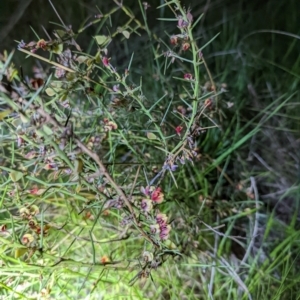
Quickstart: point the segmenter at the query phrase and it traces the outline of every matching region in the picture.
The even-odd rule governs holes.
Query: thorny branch
[[[76,144],[82,151],[82,152],[86,154],[96,162],[99,168],[99,173],[103,175],[107,179],[110,184],[115,190],[119,196],[125,203],[132,217],[137,229],[144,238],[156,247],[159,247],[157,243],[144,232],[140,224],[137,219],[133,208],[129,200],[125,194],[108,172],[104,165],[102,161],[96,153],[86,147],[76,135],[72,132],[74,140]],[[51,123],[54,127],[62,129],[63,125],[58,122],[55,117],[52,116],[48,113],[41,107],[37,108],[31,104],[30,106],[38,112],[39,114],[45,118],[45,123]],[[24,99],[22,99],[22,104],[29,105],[29,103]]]

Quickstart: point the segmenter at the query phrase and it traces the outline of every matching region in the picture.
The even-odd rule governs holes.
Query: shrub
[[[134,271],[130,284],[139,279],[147,279],[155,269],[161,268],[168,258],[173,258],[175,263],[181,257],[185,246],[178,240],[175,226],[178,222],[174,204],[187,195],[177,195],[176,189],[188,178],[182,170],[195,163],[199,166],[199,172],[207,171],[212,159],[201,151],[210,130],[220,131],[219,126],[224,119],[223,110],[231,104],[221,99],[227,85],[215,83],[207,67],[203,53],[204,45],[200,45],[193,33],[202,16],[194,17],[192,11],[181,6],[179,0],[161,5],[169,8],[174,14],[174,19],[168,19],[172,32],[164,36],[159,37],[151,32],[147,25],[147,5],[140,3],[143,21],[139,20],[126,6],[119,4],[109,12],[97,14],[95,20],[75,33],[61,21],[61,29],[56,29],[53,36],[19,43],[18,50],[47,64],[34,66],[34,77],[29,79],[17,71],[11,62],[12,55],[1,55],[2,75],[6,83],[1,84],[1,102],[4,108],[1,113],[1,117],[4,158],[1,162],[2,182],[1,189],[3,193],[1,204],[6,209],[1,212],[2,268],[6,273],[6,290],[15,285],[20,293],[39,290],[45,295],[55,288],[57,278],[61,277],[67,286],[73,273],[84,279],[80,282],[83,288],[86,279],[94,279],[94,289],[101,280],[118,282],[121,271]],[[140,34],[147,34],[151,45],[146,48],[152,68],[134,67],[135,56],[128,57],[127,67],[119,66],[114,51],[114,43],[130,44],[131,38]],[[96,25],[102,33],[93,37],[91,51],[83,51],[87,47],[76,42],[77,35],[82,35],[87,27]],[[110,23],[116,12],[120,12],[129,18],[123,26],[112,27]],[[187,242],[196,242],[192,236],[197,232],[197,226],[186,230]],[[46,276],[48,281],[42,281],[38,276]],[[178,229],[186,228],[183,220]],[[17,270],[24,273],[19,280]],[[32,277],[26,284],[26,274]],[[42,289],[38,288],[40,280]]]

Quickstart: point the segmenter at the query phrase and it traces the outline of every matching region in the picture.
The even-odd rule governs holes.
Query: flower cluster
[[[189,38],[187,34],[178,34],[176,35],[172,35],[170,38],[170,43],[175,46],[180,46],[180,47],[182,51],[186,51],[189,50],[190,46]]]
[[[142,186],[141,191],[145,196],[142,200],[140,205],[145,214],[147,214],[151,212],[153,208],[153,205],[162,203],[164,199],[164,195],[161,188],[152,186],[146,186],[148,187],[143,188]],[[161,240],[167,240],[169,236],[169,233],[171,229],[171,226],[167,223],[168,219],[168,217],[164,214],[156,211],[154,214],[153,219],[155,223],[150,225],[150,230],[151,234],[156,235]]]
[[[185,51],[189,50],[191,45],[189,37],[187,33],[187,28],[190,27],[193,21],[193,17],[189,9],[186,13],[185,16],[179,15],[177,17],[178,22],[177,27],[180,29],[181,33],[176,35],[172,35],[170,38],[170,43],[175,46],[180,46],[181,50],[185,52]]]
[[[161,188],[159,187],[156,188],[152,186],[147,186],[146,188],[142,187],[141,190],[141,191],[146,197],[147,198],[143,198],[141,202],[141,209],[146,213],[151,211],[153,207],[153,204],[158,204],[162,203],[164,199],[164,195],[162,192]]]
[[[165,214],[158,212],[155,218],[156,223],[152,225],[150,225],[150,229],[151,233],[155,235],[159,235],[160,240],[166,240],[169,238],[169,234],[171,230],[171,225],[167,223],[168,219],[168,218]]]
[[[31,51],[30,52],[34,53],[39,49],[41,49],[45,51],[53,51],[53,52],[58,54],[62,52],[62,45],[58,42],[60,41],[55,41],[51,40],[47,41],[43,39],[41,39],[37,41],[32,41],[28,43],[25,43],[22,39],[21,41],[18,45],[18,50],[23,49],[28,49]]]

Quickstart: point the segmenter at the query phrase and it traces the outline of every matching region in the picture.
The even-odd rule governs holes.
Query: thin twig
[[[130,192],[129,198],[131,199],[134,189],[135,188],[138,177],[141,167],[141,165],[139,165],[138,168],[135,178],[133,183],[132,188]]]
[[[251,239],[245,254],[237,269],[236,270],[237,273],[241,266],[245,264],[251,252],[255,239],[257,235],[258,229],[258,223],[259,217],[258,213],[259,209],[258,198],[258,192],[256,184],[255,179],[254,177],[250,177],[251,183],[251,187],[254,192],[256,209],[254,225]]]
[[[212,227],[202,221],[200,222],[205,225],[208,229],[214,232],[220,236],[222,236],[226,238],[229,238],[236,242],[236,243],[241,244],[241,242],[236,238],[240,238],[242,237],[234,236],[230,236],[226,235],[221,232],[217,231],[216,229],[224,226],[224,224],[215,228]]]
[[[140,225],[137,219],[133,208],[129,200],[126,196],[121,188],[116,183],[108,172],[103,163],[97,154],[86,147],[76,135],[74,133],[74,140],[77,145],[82,151],[82,152],[86,154],[96,162],[99,168],[99,172],[107,179],[110,184],[125,203],[133,219],[135,224],[137,225],[136,227],[143,237],[147,240],[152,244],[158,247],[157,243],[154,242],[140,227]],[[39,112],[41,116],[45,117],[47,121],[53,125],[58,128],[62,128],[62,125],[54,118],[41,108],[39,108],[38,111]]]
[[[62,19],[55,8],[55,7],[52,2],[51,0],[48,0],[50,4],[52,7],[52,8],[60,21],[62,25],[66,28],[67,28]]]
[[[216,270],[214,265],[211,270],[210,282],[209,283],[208,289],[208,293],[211,299],[213,299],[213,290],[214,284],[215,272]],[[213,259],[214,257],[215,261],[217,257],[218,245],[219,237],[216,231],[214,231],[215,233],[214,251]]]
[[[252,297],[248,289],[243,281],[237,273],[223,257],[221,255],[220,259],[223,264],[226,265],[227,269],[233,278],[240,287],[247,293],[249,300],[252,300]]]
[[[107,171],[103,163],[97,154],[86,147],[77,136],[73,132],[73,137],[77,145],[82,151],[82,152],[86,154],[96,162],[99,168],[99,173],[103,175],[107,179],[110,184],[115,190],[120,197],[125,203],[133,219],[137,229],[145,239],[149,241],[153,246],[158,247],[160,246],[146,234],[141,227],[141,226],[136,217],[133,207],[121,188],[117,185],[113,179]],[[65,127],[57,121],[55,117],[53,117],[42,108],[41,107],[36,109],[41,116],[45,118],[45,123],[51,123],[54,127],[59,128]],[[75,169],[74,168],[67,156],[63,153],[66,163],[69,164],[71,169]],[[19,106],[15,102],[10,101],[14,109],[21,111]],[[28,105],[28,102],[24,99],[22,99],[22,103]],[[52,142],[53,146],[56,146],[57,150],[61,150],[57,146],[55,142]]]
[[[64,70],[71,73],[78,73],[79,76],[82,76],[81,78],[93,83],[96,84],[103,86],[109,91],[113,91],[104,84],[100,82],[97,82],[85,75],[83,76],[79,73],[75,70],[62,65],[56,62],[50,60],[39,55],[35,53],[33,53],[25,49],[21,48],[18,49],[18,50],[29,55],[30,56],[36,57],[38,59],[46,62],[54,66]]]

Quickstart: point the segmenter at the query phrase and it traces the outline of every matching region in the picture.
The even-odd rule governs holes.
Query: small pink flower
[[[178,135],[180,135],[181,132],[183,128],[182,126],[177,126],[175,129],[175,130]]]
[[[65,170],[64,168],[64,173],[68,175],[71,175],[72,173],[72,169],[68,168],[66,168]]]
[[[153,206],[153,205],[150,199],[142,199],[141,204],[141,209],[145,212],[150,212],[152,210]]]
[[[26,43],[22,40],[21,41],[18,45],[18,49],[21,49],[26,47]]]
[[[39,190],[38,187],[36,187],[32,188],[30,191],[29,189],[29,193],[33,195],[37,195]]]
[[[193,75],[190,73],[185,73],[184,75],[184,79],[187,80],[192,80],[193,79]]]
[[[157,225],[158,223],[161,228],[162,226],[167,224],[167,222],[168,218],[166,214],[160,213],[159,213],[156,215],[156,219]]]
[[[47,44],[45,40],[43,39],[42,39],[38,41],[36,45],[36,49],[40,48],[44,50],[48,49],[47,48]]]
[[[6,224],[4,224],[0,226],[0,232],[5,232],[7,229]]]
[[[56,68],[55,71],[55,77],[59,79],[60,78],[64,77],[66,73],[66,71],[65,70],[60,68]]]
[[[169,237],[169,233],[165,233],[161,232],[160,235],[160,239],[163,240],[167,240]]]
[[[32,159],[36,157],[37,155],[37,153],[33,150],[29,152],[24,156],[26,159]]]
[[[155,203],[160,204],[162,201],[163,203],[164,198],[164,194],[161,192],[161,188],[159,187],[155,189],[151,194],[151,198]]]
[[[204,103],[206,107],[207,107],[211,108],[212,104],[212,99],[211,98],[207,98],[205,101],[205,103]]]
[[[118,92],[119,90],[119,84],[113,86],[113,90],[114,92]]]
[[[168,239],[170,231],[171,231],[171,225],[168,224],[168,225],[165,224],[161,226],[160,229],[160,236],[161,240],[164,240]]]
[[[45,170],[56,170],[57,172],[58,168],[58,167],[56,163],[47,163],[44,167]]]
[[[190,47],[190,43],[186,42],[185,41],[182,45],[182,47],[181,47],[183,51],[187,51]]]
[[[145,187],[141,187],[141,192],[147,197],[148,197],[154,202],[158,204],[160,204],[164,199],[164,194],[162,192],[160,187],[154,188],[156,187],[151,186],[147,186],[144,188]]]
[[[193,14],[192,16],[191,11],[189,8],[186,15],[188,20],[190,24],[193,22]]]
[[[160,232],[169,233],[171,230],[171,225],[169,224],[164,224],[160,226]]]
[[[146,188],[142,187],[141,188],[141,192],[146,196],[150,196],[150,187],[148,186],[144,187]]]
[[[17,140],[17,144],[18,148],[22,146],[25,142],[22,137],[18,136]]]
[[[182,16],[179,16],[178,18],[178,22],[177,26],[180,28],[186,28],[189,24],[188,22],[184,20]]]
[[[109,67],[110,63],[109,65],[109,58],[107,58],[106,56],[102,58],[102,62],[105,67]]]

